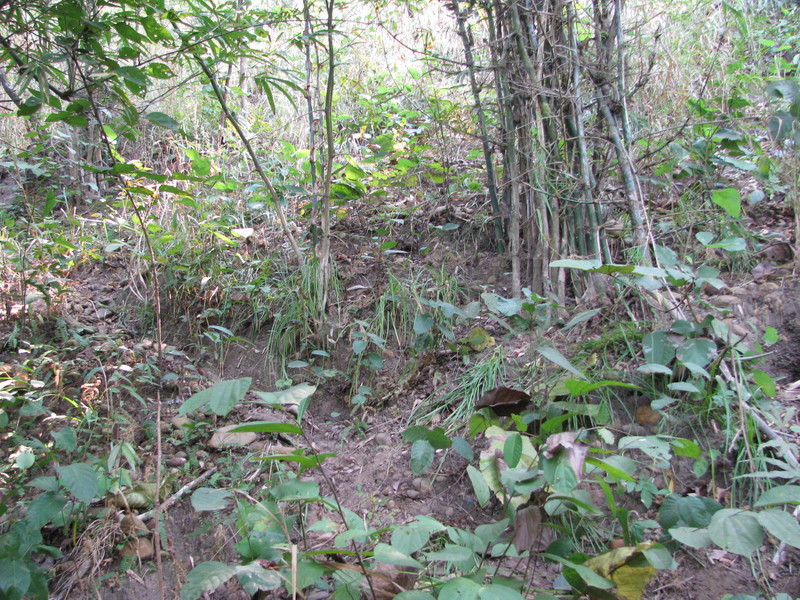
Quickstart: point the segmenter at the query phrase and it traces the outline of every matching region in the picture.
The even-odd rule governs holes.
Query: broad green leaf
[[[412,472],[415,476],[422,474],[428,471],[433,464],[435,453],[433,446],[425,439],[416,440],[412,445],[411,452],[410,464]]]
[[[282,433],[299,434],[303,432],[300,427],[294,424],[277,422],[252,422],[239,425],[227,431],[234,433],[243,433],[247,432],[260,433]]]
[[[117,23],[113,25],[113,27],[121,37],[129,40],[135,43],[140,44],[148,41],[146,37],[134,29],[129,25],[125,23]]]
[[[602,266],[602,262],[599,260],[577,259],[562,259],[560,260],[552,261],[550,264],[550,268],[568,268],[589,271],[595,270]]]
[[[207,389],[195,393],[182,404],[178,411],[178,415],[184,415],[208,405],[217,415],[224,416],[239,402],[243,399],[250,387],[252,378],[246,377],[239,379],[222,381]]]
[[[478,503],[481,507],[485,507],[488,503],[490,499],[490,489],[482,473],[472,465],[467,465],[467,473],[471,481]]]
[[[31,501],[26,510],[24,519],[35,528],[40,528],[52,521],[62,510],[68,501],[66,497],[59,493],[50,492],[46,492],[39,495]]]
[[[757,168],[755,164],[749,161],[746,161],[728,156],[718,156],[715,161],[717,164],[732,167],[746,172],[755,170]]]
[[[254,596],[260,591],[267,591],[274,590],[282,586],[285,580],[280,573],[273,569],[265,569],[256,561],[245,564],[235,565],[236,575],[239,582],[248,594]],[[320,566],[319,573],[323,570]]]
[[[463,577],[448,580],[440,589],[438,596],[438,600],[477,600],[482,586],[470,579]]]
[[[711,201],[720,206],[733,218],[739,218],[741,211],[741,199],[739,190],[735,188],[724,188],[726,189],[712,191]]]
[[[692,375],[706,379],[711,379],[711,376],[709,372],[701,366],[695,363],[686,361],[681,363]]]
[[[227,507],[233,495],[229,490],[202,487],[194,491],[191,497],[191,503],[195,511],[214,511],[223,509]]]
[[[666,269],[673,269],[678,263],[678,254],[673,250],[665,246],[655,245],[654,252],[660,266]]]
[[[415,425],[407,428],[401,434],[401,438],[406,442],[412,443],[419,440],[427,440],[429,431],[426,427],[419,425]]]
[[[199,177],[205,177],[211,174],[211,163],[210,159],[206,158],[197,158],[191,162],[191,168],[193,174]]]
[[[679,527],[669,528],[668,532],[673,538],[682,544],[696,549],[700,549],[711,545],[712,541],[706,528]]]
[[[179,123],[174,119],[164,113],[158,112],[152,112],[145,115],[145,119],[146,119],[158,126],[177,132],[179,131],[180,127]]]
[[[141,23],[146,33],[153,42],[169,41],[173,39],[169,31],[163,26],[152,16],[142,18]]]
[[[518,433],[513,433],[505,441],[503,455],[508,467],[513,469],[518,466],[522,453],[522,436]]]
[[[585,463],[599,468],[618,480],[623,480],[633,482],[637,480],[629,474],[613,465],[590,456],[585,459]]]
[[[692,458],[699,458],[701,454],[701,450],[696,442],[683,438],[672,438],[670,443],[674,451],[677,455]]]
[[[576,563],[557,555],[548,553],[544,553],[542,556],[550,560],[560,563],[566,567],[574,570],[585,583],[593,587],[604,589],[609,589],[614,587],[614,583],[599,575],[587,567]]]
[[[99,494],[99,488],[97,474],[93,467],[86,463],[75,463],[67,465],[55,467],[64,487],[80,501],[86,503],[90,502]]]
[[[297,561],[297,589],[299,590],[317,584],[326,573],[326,568],[319,563],[313,560],[301,560]],[[291,589],[287,584],[287,588],[291,591]],[[256,597],[254,593],[252,597]],[[288,584],[290,582],[284,582]]]
[[[767,126],[771,136],[774,140],[779,142],[790,136],[794,132],[796,138],[798,129],[797,120],[789,111],[780,110],[775,112],[768,122]]]
[[[299,454],[280,454],[264,456],[260,456],[250,459],[256,461],[293,462],[297,463],[301,470],[304,470],[318,467],[328,458],[336,456],[336,453],[323,453],[321,454],[313,454],[309,455]],[[302,452],[301,449],[295,452]]]
[[[437,427],[428,432],[427,439],[434,449],[448,449],[452,444],[452,440],[447,435],[445,431],[442,427]]]
[[[592,318],[596,315],[601,312],[602,309],[596,308],[598,309],[593,309],[582,312],[575,316],[562,327],[562,331],[566,331],[579,324]]]
[[[639,366],[636,370],[639,372],[647,374],[657,374],[672,375],[672,369],[669,367],[661,364],[653,363],[649,363],[644,365]]]
[[[633,384],[611,380],[607,380],[591,383],[586,381],[574,380],[571,379],[564,382],[564,384],[571,396],[575,397],[585,395],[597,389],[605,387],[621,387],[630,389],[641,390],[640,386]]]
[[[670,529],[677,526],[685,526],[695,528],[703,528],[708,526],[714,513],[722,508],[721,504],[709,498],[693,496],[680,496],[676,494],[671,494],[665,498],[659,510],[659,522],[664,529]]]
[[[58,431],[52,431],[51,434],[55,441],[56,448],[70,452],[73,451],[77,448],[77,438],[75,431],[72,427],[66,427]]]
[[[659,543],[648,542],[644,544],[640,544],[641,550],[650,565],[658,569],[664,569],[673,570],[677,568],[677,563],[668,549],[663,545]]]
[[[365,340],[360,338],[354,340],[352,344],[352,350],[353,354],[357,356],[362,354],[366,350],[368,346],[368,342]]]
[[[800,100],[800,84],[798,81],[791,79],[784,79],[770,82],[765,88],[766,93],[773,97],[787,100],[793,104]]]
[[[167,65],[163,63],[157,62],[153,62],[148,65],[148,74],[152,77],[158,79],[169,79],[175,76],[174,71]]]
[[[506,585],[494,584],[488,584],[483,586],[479,593],[479,598],[482,600],[525,600],[523,596],[516,590]]]
[[[33,466],[35,462],[36,457],[32,452],[28,450],[23,450],[25,451],[18,452],[14,460],[16,467],[21,470],[26,470]],[[28,405],[29,407],[32,403]]]
[[[771,327],[766,327],[764,333],[762,337],[762,341],[765,345],[769,346],[774,345],[778,341],[780,336],[775,328]]]
[[[24,560],[1,559],[0,562],[0,591],[7,593],[4,597],[13,599],[22,598],[28,590],[31,582],[31,573]]]
[[[618,445],[620,451],[631,449],[637,449],[642,451],[663,464],[668,463],[671,457],[670,448],[670,444],[657,436],[627,436],[620,439]]]
[[[477,526],[474,531],[474,534],[481,543],[473,543],[473,550],[481,553],[485,552],[489,545],[498,541],[508,526],[509,519],[505,518],[494,523],[490,523]]]
[[[384,543],[379,543],[375,546],[374,553],[374,560],[388,564],[414,568],[423,569],[424,567],[420,562],[403,553],[396,548]]]
[[[760,507],[787,504],[792,504],[796,505],[800,504],[800,485],[782,485],[770,489],[761,494],[754,504],[755,507]]]
[[[692,363],[704,367],[708,365],[717,354],[717,347],[714,341],[706,338],[697,338],[688,340],[677,349],[676,353],[677,359],[684,363]]]
[[[691,382],[681,381],[668,384],[667,387],[670,391],[685,392],[698,394],[701,393],[701,390]]]
[[[722,509],[714,514],[708,528],[709,535],[713,543],[727,551],[744,556],[749,556],[760,547],[764,540],[763,530],[755,513],[738,509]]]
[[[757,519],[766,531],[781,541],[796,548],[800,548],[800,525],[795,517],[781,509],[776,508],[772,508],[757,513]]]
[[[705,231],[695,233],[695,237],[702,245],[706,246],[712,242],[715,236],[713,233]]]
[[[502,316],[511,317],[519,314],[523,307],[524,300],[520,298],[514,298],[510,299],[502,297],[495,293],[485,292],[480,295],[489,310]]]
[[[639,275],[646,277],[653,278],[663,278],[667,277],[667,273],[664,269],[656,267],[638,266],[634,269],[634,274]]]
[[[453,544],[445,544],[441,550],[425,553],[426,560],[431,561],[438,561],[457,562],[466,561],[472,559],[474,555],[474,553],[472,549]]]
[[[26,486],[31,487],[45,491],[55,492],[59,490],[59,485],[56,477],[48,476],[44,476],[42,477],[37,477],[29,481]]]
[[[113,70],[125,81],[127,86],[137,92],[148,84],[148,79],[145,73],[136,67],[130,66],[120,66]],[[150,115],[157,115],[156,119],[159,119],[158,115],[167,116],[162,113],[151,113],[144,117],[151,121]],[[151,122],[161,125],[155,121]]]
[[[777,391],[775,382],[773,378],[763,371],[759,370],[752,371],[754,382],[759,386],[766,396],[773,398],[776,396]]]
[[[306,481],[293,479],[273,487],[270,491],[272,495],[277,501],[313,500],[319,498],[319,484],[313,481]]]
[[[392,532],[391,540],[391,544],[401,552],[405,554],[410,555],[422,549],[428,542],[432,534],[443,530],[447,527],[430,517],[424,516],[419,516],[413,521],[399,527]]]
[[[717,248],[725,250],[729,252],[738,252],[745,251],[747,248],[746,240],[741,237],[729,237],[715,243],[706,245],[710,248]]]
[[[421,335],[427,332],[432,328],[434,324],[434,320],[433,316],[429,313],[423,313],[425,314],[417,315],[415,318],[413,326],[414,333],[417,335]]]
[[[451,441],[453,449],[461,456],[469,462],[470,462],[474,459],[475,455],[474,451],[471,445],[463,438],[458,436],[454,436]]]
[[[535,349],[547,359],[559,366],[583,379],[587,378],[571,364],[559,351],[554,348],[548,347],[539,347]]]
[[[655,331],[646,334],[642,339],[642,347],[645,361],[649,364],[656,364],[665,366],[669,365],[672,360],[675,356],[675,346],[669,338],[667,333],[663,331]]]
[[[436,600],[434,596],[427,592],[419,590],[408,590],[401,593],[395,596],[395,600]]]
[[[181,588],[181,600],[196,600],[206,593],[212,592],[228,580],[235,576],[237,567],[228,565],[224,563],[215,561],[209,561],[201,563],[192,569],[187,576],[186,584]]]

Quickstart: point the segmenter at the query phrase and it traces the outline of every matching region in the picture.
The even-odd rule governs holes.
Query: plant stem
[[[194,58],[208,79],[223,112],[233,127],[246,150],[259,176],[273,198],[273,203],[283,231],[289,242],[298,264],[302,269],[305,265],[305,259],[290,229],[278,195],[271,181],[267,176],[259,159],[236,118],[230,111],[216,80],[215,76],[200,56],[195,55]]]

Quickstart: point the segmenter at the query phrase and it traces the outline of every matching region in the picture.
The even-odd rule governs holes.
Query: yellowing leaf
[[[586,561],[584,565],[596,573],[614,582],[617,588],[616,595],[622,600],[641,600],[644,590],[657,569],[648,564],[641,566],[632,566],[631,563],[636,559],[641,559],[643,551],[650,549],[654,544],[653,542],[646,542],[633,547],[623,547],[611,550]]]
[[[635,567],[624,565],[612,573],[611,580],[617,585],[617,590],[616,595],[623,600],[641,600],[643,596],[643,592],[650,580],[656,572],[655,568],[649,565],[641,567]]]
[[[479,352],[496,345],[496,340],[482,327],[478,326],[471,329],[467,338],[467,343],[474,351]]]

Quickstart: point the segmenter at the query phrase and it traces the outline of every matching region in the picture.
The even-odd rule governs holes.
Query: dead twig
[[[216,466],[204,472],[200,476],[183,486],[174,494],[158,506],[159,512],[163,512],[167,510],[176,503],[179,499],[217,471]],[[149,519],[155,516],[156,512],[155,508],[138,516],[143,520]]]

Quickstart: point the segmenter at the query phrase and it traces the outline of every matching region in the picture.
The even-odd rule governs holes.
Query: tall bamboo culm
[[[606,293],[603,278],[578,276],[572,271],[549,268],[552,261],[562,258],[588,258],[613,261],[603,224],[619,205],[624,209],[632,243],[642,263],[648,260],[646,221],[627,124],[627,104],[629,96],[623,38],[623,9],[621,0],[596,0],[578,15],[574,4],[563,0],[484,0],[465,8],[453,6],[471,74],[478,70],[491,73],[493,84],[478,91],[473,83],[476,110],[494,110],[498,131],[481,129],[485,147],[498,146],[497,187],[515,296],[524,286],[539,294],[584,296]],[[599,201],[612,175],[618,178],[625,198],[611,206]],[[485,47],[473,47],[473,36],[464,33],[473,27],[485,27]]]

